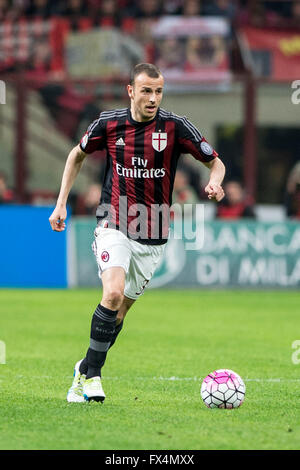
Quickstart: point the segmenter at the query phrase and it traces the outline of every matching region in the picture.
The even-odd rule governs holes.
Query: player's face
[[[140,122],[150,120],[154,118],[162,99],[164,80],[162,76],[156,78],[152,78],[141,72],[135,79],[134,84],[127,87],[129,96],[131,100],[131,110],[133,119]]]

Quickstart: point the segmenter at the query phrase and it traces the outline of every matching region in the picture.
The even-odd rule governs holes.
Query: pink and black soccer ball
[[[201,391],[201,396],[205,404],[209,408],[224,408],[229,409],[238,407],[244,402],[246,386],[240,376],[233,371],[228,369],[220,369],[210,373],[202,382]]]

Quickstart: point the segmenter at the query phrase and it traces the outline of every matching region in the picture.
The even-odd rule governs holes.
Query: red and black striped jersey
[[[86,153],[107,149],[107,161],[103,184],[101,199],[96,214],[98,221],[104,221],[107,226],[112,226],[126,233],[126,235],[142,243],[155,244],[161,244],[167,241],[169,228],[169,224],[162,222],[163,211],[171,206],[173,186],[178,160],[181,154],[191,153],[200,162],[208,162],[218,156],[216,152],[199,131],[186,117],[181,117],[160,108],[152,121],[138,122],[133,119],[129,108],[110,111],[104,111],[88,128],[80,142],[81,149]],[[141,211],[146,219],[141,218]]]

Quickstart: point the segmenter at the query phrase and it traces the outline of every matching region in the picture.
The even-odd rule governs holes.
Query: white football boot
[[[87,401],[91,401],[93,400],[99,402],[99,401],[103,402],[105,399],[105,394],[103,390],[100,377],[96,376],[85,380],[83,386],[83,395],[85,400]]]
[[[85,400],[83,394],[83,385],[86,379],[86,375],[80,373],[79,369],[80,363],[83,361],[81,360],[75,364],[74,370],[73,381],[72,385],[67,394],[67,401],[71,403],[78,402],[84,402]]]

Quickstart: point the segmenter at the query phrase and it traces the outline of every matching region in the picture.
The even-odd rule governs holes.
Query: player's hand
[[[212,183],[207,183],[209,184],[205,187],[205,191],[208,195],[208,199],[217,201],[218,202],[220,201],[224,198],[225,194],[223,189],[221,185]]]
[[[49,219],[50,224],[53,231],[57,231],[60,232],[64,230],[66,226],[65,221],[67,216],[67,212],[66,208],[60,208],[60,209],[56,207]]]

